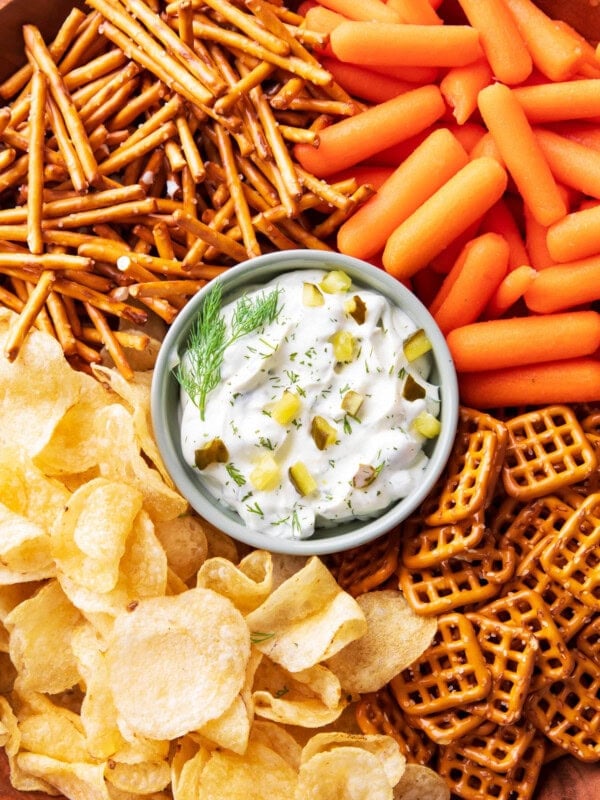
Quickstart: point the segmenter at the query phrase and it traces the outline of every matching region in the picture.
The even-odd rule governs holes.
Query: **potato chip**
[[[278,753],[261,743],[252,741],[243,756],[226,751],[216,751],[212,752],[201,774],[199,784],[199,796],[204,800],[221,800],[225,797],[249,800],[289,800],[295,796],[297,773]]]
[[[119,723],[126,739],[135,734],[158,739],[171,739],[201,727],[227,710],[243,687],[250,650],[250,636],[243,617],[227,599],[210,590],[196,588],[175,596],[143,599],[129,611],[122,612],[116,619],[107,650],[110,688],[120,717]]]
[[[3,731],[2,737],[4,749],[9,763],[11,784],[17,791],[28,792],[33,791],[52,792],[52,787],[49,783],[22,770],[18,763],[17,757],[19,753],[21,737],[17,718],[6,697],[0,696],[0,721]]]
[[[239,552],[237,543],[227,534],[218,529],[206,520],[203,519],[202,522],[207,540],[207,548],[208,546],[207,558],[218,557],[222,557],[237,564],[239,558]]]
[[[30,714],[19,720],[19,728],[21,736],[20,748],[31,752],[44,754],[61,761],[89,761],[89,753],[86,747],[86,741],[78,715],[63,708],[55,706],[44,712]]]
[[[95,764],[83,762],[66,762],[52,758],[42,754],[26,752],[20,752],[16,759],[19,769],[28,775],[42,780],[48,785],[67,797],[94,798],[94,800],[111,800],[104,778],[104,764]]]
[[[200,794],[200,778],[211,752],[205,747],[199,747],[194,737],[188,735],[179,739],[177,748],[175,748],[171,762],[171,791],[173,800],[199,800]]]
[[[366,633],[366,621],[363,613],[354,599],[342,590],[319,558],[311,557],[305,566],[286,580],[255,610],[246,617],[256,647],[291,672],[297,672],[328,658],[352,641]]]
[[[296,739],[290,734],[286,728],[271,721],[256,719],[253,724],[251,734],[252,741],[261,743],[273,750],[286,760],[289,765],[297,771],[300,766],[302,748]]]
[[[52,558],[50,534],[36,522],[13,512],[6,506],[0,503],[0,584],[11,584],[30,581],[37,581],[55,576],[55,567]]]
[[[82,622],[82,615],[70,603],[56,580],[52,580],[44,586],[31,598],[16,606],[6,618],[5,624],[10,634],[10,657],[20,676],[22,686],[28,690],[55,694],[70,688],[80,679],[76,661],[70,646],[71,635]]]
[[[369,592],[355,598],[367,621],[367,631],[362,637],[349,644],[326,662],[338,677],[344,690],[353,693],[364,693],[377,691],[418,658],[429,646],[437,629],[435,617],[425,617],[417,615],[408,604],[401,592],[391,589]]]
[[[64,357],[61,347],[56,339],[33,328],[30,332],[17,358],[12,362],[5,358],[0,359],[0,420],[0,447],[16,447],[33,457],[43,449],[50,439],[58,423],[68,409],[75,405],[91,384],[98,384],[90,376],[72,369]],[[3,349],[10,322],[14,315],[5,309],[0,309],[0,353]]]
[[[442,777],[429,767],[416,764],[407,764],[403,775],[399,782],[394,788],[393,800],[450,800],[451,796],[450,789]]]
[[[315,754],[300,767],[295,796],[296,800],[393,800],[393,791],[379,758],[366,750],[358,747],[346,746]]]
[[[104,773],[110,785],[122,792],[127,792],[134,795],[146,795],[160,791],[168,786],[170,782],[170,766],[167,760],[141,762],[132,764],[120,762],[110,759]]]
[[[89,482],[73,494],[66,507],[61,521],[53,540],[53,553],[58,567],[64,575],[91,590],[103,593],[112,590],[118,581],[120,561],[125,551],[125,545],[135,519],[142,507],[142,494],[131,486],[102,478],[98,478]]]
[[[271,554],[264,550],[256,550],[251,552],[236,565],[223,558],[212,558],[207,560],[200,569],[197,576],[197,585],[206,588],[210,588],[229,598],[242,614],[247,614],[256,609],[269,596],[272,586],[272,563]]]
[[[276,588],[306,565],[308,558],[305,556],[297,556],[289,554],[277,553],[272,553],[273,583],[273,589]]]
[[[50,532],[69,497],[69,493],[61,483],[49,477],[21,450],[9,447],[0,448],[0,495],[4,504],[12,511],[28,518]]]
[[[165,551],[169,566],[182,581],[186,582],[193,578],[207,558],[208,548],[207,540],[202,521],[197,516],[190,514],[184,514],[173,519],[156,522],[155,533]]]

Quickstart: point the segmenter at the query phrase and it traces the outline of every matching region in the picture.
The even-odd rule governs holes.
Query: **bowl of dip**
[[[400,282],[368,263],[333,252],[293,250],[259,256],[234,267],[209,283],[184,307],[168,331],[157,358],[151,392],[152,423],[159,450],[177,488],[201,517],[247,546],[300,555],[333,553],[363,544],[393,529],[418,507],[435,484],[448,459],[455,436],[458,414],[458,387],[453,363],[443,336],[425,306]]]

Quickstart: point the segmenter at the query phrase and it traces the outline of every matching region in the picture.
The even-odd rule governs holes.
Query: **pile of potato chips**
[[[149,372],[140,372],[128,383],[112,367],[97,367],[97,379],[69,367],[55,338],[34,329],[15,363],[0,359],[0,744],[6,748],[14,788],[96,800],[124,800],[142,795],[177,800],[239,798],[350,800],[448,799],[446,784],[429,768],[408,764],[392,737],[359,733],[351,704],[359,692],[377,690],[417,658],[430,643],[436,631],[436,621],[414,615],[398,591],[386,590],[354,599],[340,587],[319,558],[288,558],[261,550],[241,552],[233,541],[195,516],[172,485],[156,451],[149,422]],[[0,343],[4,342],[13,312],[1,310]]]

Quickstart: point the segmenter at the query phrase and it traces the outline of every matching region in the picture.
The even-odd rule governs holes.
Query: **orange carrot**
[[[507,184],[507,172],[493,159],[481,158],[472,160],[449,180],[391,233],[384,250],[383,261],[386,270],[396,277],[402,279],[409,277],[424,266],[475,221],[481,217],[502,196]]]
[[[550,357],[554,360],[580,357],[593,354],[600,345],[600,313],[592,311],[578,311],[480,321],[457,328],[449,332],[446,338],[456,369],[461,372],[475,372],[545,362]]]
[[[476,158],[485,156],[496,159],[500,165],[505,166],[503,158],[497,143],[489,131],[483,134],[474,145],[470,152],[471,158]]]
[[[482,372],[458,374],[461,401],[466,405],[482,409],[535,405],[546,405],[552,403],[576,403],[597,401],[600,396],[600,361],[593,358],[581,358],[557,361],[551,361],[539,364]]]
[[[482,58],[483,54],[479,41],[478,33],[474,28],[464,25],[418,25],[408,24],[398,25],[382,22],[369,22],[361,23],[350,21],[341,24],[332,31],[330,42],[333,52],[340,60],[367,65],[460,66]]]
[[[304,24],[307,29],[321,33],[328,34],[342,22],[347,21],[346,17],[320,5],[315,5],[306,12]]]
[[[549,228],[547,234],[547,244],[550,255],[557,262],[565,262],[574,261],[600,254],[600,203],[594,206],[585,208],[569,214]]]
[[[363,67],[338,60],[333,58],[323,57],[320,64],[333,75],[334,80],[350,94],[355,97],[375,103],[381,103],[415,88],[413,84],[407,81],[401,81]]]
[[[380,188],[338,231],[337,246],[342,253],[360,258],[367,258],[383,248],[389,236],[398,225],[412,213],[453,175],[468,162],[468,156],[458,141],[450,132],[443,128],[435,131],[403,162]]]
[[[429,266],[434,273],[446,276],[452,269],[463,250],[473,238],[479,235],[482,219],[477,219],[472,223],[463,231],[439,253],[434,256],[429,263]]]
[[[496,79],[510,85],[522,83],[532,72],[533,65],[531,56],[517,26],[514,18],[502,0],[458,0],[469,22],[479,33],[482,47]]]
[[[480,92],[478,103],[481,114],[497,145],[504,162],[531,213],[542,224],[549,225],[565,215],[567,210],[554,178],[538,144],[532,129],[521,107],[510,89],[503,84],[497,83],[487,87]]]
[[[512,91],[522,107],[531,124],[539,123],[591,118],[600,116],[600,79],[582,79],[576,80],[517,87]]]
[[[508,265],[509,247],[506,241],[498,234],[486,233],[475,238],[467,245],[446,277],[439,291],[429,309],[443,333],[447,334],[454,329],[475,322],[481,314],[506,274]]]
[[[447,127],[458,139],[469,154],[472,154],[473,149],[477,143],[486,133],[485,129],[481,124],[474,122],[466,122],[462,124],[448,124]]]
[[[600,126],[589,121],[566,121],[553,124],[551,130],[557,134],[591,149],[600,150]]]
[[[545,314],[576,307],[600,299],[600,255],[549,267],[538,273],[537,277],[525,294],[524,298],[527,306],[532,312]]]
[[[544,156],[556,180],[585,194],[600,199],[600,152],[548,130],[540,129],[535,129],[536,138]]]
[[[376,105],[333,124],[319,132],[320,145],[316,148],[309,144],[299,144],[294,147],[295,156],[302,166],[319,177],[323,177],[357,163],[381,150],[407,138],[426,128],[443,115],[445,106],[438,87],[431,85],[418,88]]]
[[[440,82],[440,88],[445,99],[451,109],[456,122],[460,125],[467,121],[472,114],[477,108],[477,98],[479,91],[492,82],[492,71],[487,61],[482,59],[467,65],[449,69]]]
[[[387,5],[397,11],[401,15],[403,22],[417,24],[442,24],[442,20],[428,0],[388,0]]]
[[[368,159],[368,164],[382,165],[396,167],[410,155],[437,127],[433,125],[398,143],[376,153]]]
[[[411,66],[403,65],[383,65],[375,63],[368,65],[369,69],[400,80],[405,80],[419,85],[431,83],[435,82],[438,77],[439,69],[434,66],[421,66],[415,65]]]
[[[359,21],[379,21],[394,24],[403,22],[401,15],[391,7],[387,6],[382,0],[318,0],[321,5],[327,8],[345,16],[349,19]]]
[[[498,233],[506,240],[509,246],[509,256],[508,269],[512,270],[529,263],[529,258],[521,232],[513,214],[505,200],[501,199],[490,209],[484,218],[482,228],[486,231]]]
[[[535,65],[542,74],[554,81],[563,81],[575,75],[584,55],[583,50],[577,38],[561,27],[530,0],[503,0],[504,4],[513,16],[522,37],[526,44]]]
[[[537,272],[533,267],[523,264],[508,272],[487,305],[483,317],[489,319],[494,319],[500,317],[510,309],[523,297],[525,293],[537,276]]]

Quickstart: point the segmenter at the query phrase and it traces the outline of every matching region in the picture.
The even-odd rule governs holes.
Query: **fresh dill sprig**
[[[276,319],[280,309],[279,303],[280,289],[275,289],[267,294],[263,292],[253,297],[243,295],[237,302],[234,308],[229,331],[226,321],[221,311],[222,305],[222,290],[220,282],[216,281],[206,297],[199,314],[189,334],[186,354],[176,370],[176,378],[199,410],[201,419],[205,418],[207,396],[219,383],[225,350],[238,339],[271,323]]]

